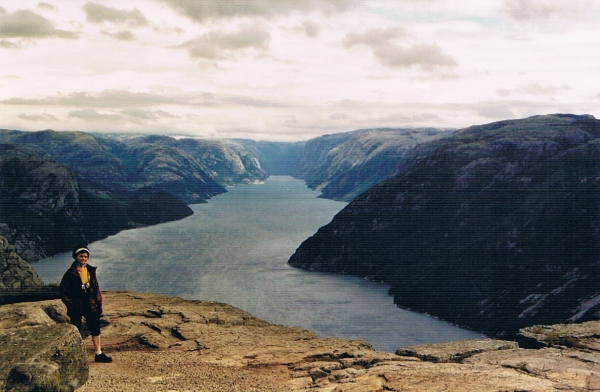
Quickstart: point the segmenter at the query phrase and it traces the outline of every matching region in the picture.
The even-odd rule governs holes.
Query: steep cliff
[[[329,223],[301,245],[289,261],[291,265],[314,270],[347,273],[387,282],[397,304],[499,336],[512,336],[521,326],[600,319],[600,282],[597,278],[600,264],[600,122],[591,116],[549,115],[472,127],[458,131],[447,137],[417,146],[400,165],[397,176],[374,187],[354,200]]]
[[[193,213],[191,209],[180,199],[171,195],[160,196],[160,190],[145,189],[135,192],[123,192],[124,185],[115,190],[108,185],[99,186],[82,189],[72,169],[58,162],[34,145],[0,144],[0,235],[6,237],[23,259],[30,262],[39,260],[69,249],[76,243],[92,242],[125,229],[156,222],[180,219]]]
[[[0,292],[12,291],[12,290],[35,289],[43,286],[43,281],[32,267],[16,254],[13,248],[4,237],[0,236]]]
[[[390,177],[399,162],[402,162],[407,152],[420,143],[440,137],[445,132],[435,129],[398,129],[382,128],[384,129],[361,130],[345,133],[323,136],[306,141],[301,158],[297,165],[293,174],[297,177],[304,179],[309,187],[323,192],[321,197],[339,200],[349,201],[374,185]]]

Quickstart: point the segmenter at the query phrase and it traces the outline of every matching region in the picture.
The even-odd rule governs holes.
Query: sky
[[[0,128],[30,131],[42,130],[156,134],[200,138],[248,138],[256,140],[291,141],[307,140],[320,135],[369,128],[394,127],[460,128],[507,119],[554,113],[592,114],[600,119],[600,0],[137,0],[121,1],[105,0],[0,0]]]

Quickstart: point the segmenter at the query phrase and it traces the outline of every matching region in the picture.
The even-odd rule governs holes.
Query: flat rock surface
[[[104,349],[115,360],[109,364],[94,363],[90,338],[85,339],[90,362],[89,379],[78,391],[266,391],[334,391],[338,392],[411,391],[600,391],[600,383],[597,372],[600,353],[592,348],[556,347],[531,350],[519,349],[515,343],[485,339],[409,348],[415,352],[442,353],[454,353],[454,362],[433,361],[428,357],[406,356],[376,351],[367,343],[328,338],[324,339],[300,328],[272,325],[234,307],[214,302],[192,301],[146,293],[110,292],[104,294],[104,312],[102,332]],[[52,309],[52,318],[60,321],[62,304],[57,300],[36,303],[45,310]],[[600,334],[600,323],[586,326],[586,336]],[[48,322],[40,313],[28,311],[40,321]],[[14,319],[23,326],[23,315]]]

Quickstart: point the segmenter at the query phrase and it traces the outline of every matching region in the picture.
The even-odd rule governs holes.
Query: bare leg
[[[101,342],[100,335],[96,336],[92,336],[92,341],[94,348],[94,352],[97,353],[101,351]]]

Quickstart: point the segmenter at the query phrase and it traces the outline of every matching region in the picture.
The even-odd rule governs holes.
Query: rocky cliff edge
[[[236,308],[221,303],[185,300],[148,293],[108,292],[105,296],[105,312],[102,331],[104,349],[115,359],[111,364],[89,363],[89,379],[78,391],[118,390],[123,391],[367,391],[552,391],[560,390],[579,391],[600,390],[600,376],[596,366],[600,361],[600,322],[568,325],[530,327],[519,335],[530,349],[520,348],[516,342],[485,339],[401,348],[395,354],[377,351],[365,342],[318,337],[303,329],[270,324]],[[65,309],[59,300],[4,305],[0,307],[1,332],[0,342],[10,345],[5,338],[15,328],[39,328],[41,322],[47,329],[53,324],[59,325],[65,322]],[[6,362],[11,359],[1,355],[0,385],[6,385],[8,375]],[[87,358],[92,359],[91,342],[86,338]]]

